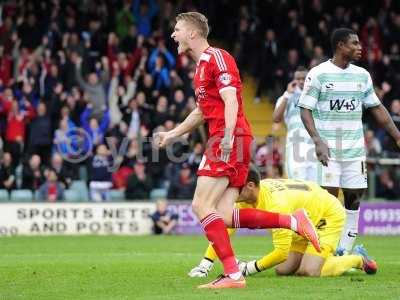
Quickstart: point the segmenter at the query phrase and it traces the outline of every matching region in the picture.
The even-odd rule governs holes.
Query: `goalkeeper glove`
[[[256,260],[252,260],[254,261],[245,262],[241,261],[240,263],[239,261],[239,268],[244,277],[249,276],[262,271],[260,270],[259,270],[256,264]]]
[[[203,258],[199,264],[199,265],[193,268],[188,274],[188,276],[193,278],[196,277],[207,277],[212,268],[214,263],[208,259],[204,258]]]

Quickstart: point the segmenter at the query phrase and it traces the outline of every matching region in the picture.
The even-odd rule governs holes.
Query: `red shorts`
[[[232,152],[231,151],[228,163],[221,161],[221,152],[220,145],[221,137],[211,137],[208,141],[207,146],[197,172],[197,176],[222,177],[229,176],[229,187],[243,187],[246,183],[249,166],[251,159],[251,149],[253,138],[252,136],[235,136]]]

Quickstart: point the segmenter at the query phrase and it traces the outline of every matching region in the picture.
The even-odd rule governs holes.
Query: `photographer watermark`
[[[86,131],[82,128],[76,127],[56,136],[55,142],[57,150],[61,155],[65,161],[76,164],[81,163],[92,156],[97,155],[94,150],[96,146],[102,144],[106,145],[110,152],[112,159],[112,165],[107,169],[111,172],[116,172],[129,152],[130,145],[133,141],[137,142],[138,146],[135,158],[145,163],[159,163],[161,160],[161,151],[162,157],[166,157],[170,162],[179,164],[187,161],[192,152],[187,150],[190,148],[188,139],[182,137],[174,139],[163,148],[158,147],[158,142],[152,137],[140,137],[132,139],[125,137],[116,145],[115,138],[111,137],[104,138],[104,142],[95,144],[93,140],[99,140],[94,138]],[[292,147],[293,155],[293,160],[298,163],[309,162],[318,162],[315,152],[315,148],[309,137],[302,135],[300,130],[296,130],[288,137],[287,142]],[[231,152],[228,156],[236,162],[243,162],[250,152],[251,157],[255,157],[256,148],[253,142],[251,144],[245,136],[237,135],[234,139]],[[205,147],[204,154],[209,161],[217,162],[222,161],[220,144],[223,137],[219,136],[215,136],[209,138]],[[342,128],[335,131],[335,150],[338,155],[342,155],[344,137]],[[274,148],[273,141],[266,141],[267,152],[272,153]]]

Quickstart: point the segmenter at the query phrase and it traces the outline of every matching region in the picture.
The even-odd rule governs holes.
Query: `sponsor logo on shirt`
[[[356,232],[352,232],[350,230],[347,234],[348,237],[352,237],[353,238],[357,237],[357,233]]]
[[[206,97],[206,90],[204,86],[202,86],[198,87],[195,91],[195,94],[198,102],[199,101],[204,100]]]
[[[230,84],[232,80],[232,76],[231,75],[227,73],[224,73],[219,76],[219,81],[224,85],[228,85]]]
[[[326,89],[328,90],[332,90],[334,88],[334,84],[333,83],[329,83],[325,85]]]
[[[342,112],[346,112],[353,111],[360,105],[360,101],[354,98],[350,99],[331,99],[330,102],[330,109],[331,111]]]

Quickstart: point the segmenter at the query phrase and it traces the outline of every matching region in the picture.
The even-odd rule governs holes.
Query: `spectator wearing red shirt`
[[[19,163],[25,139],[26,133],[26,124],[35,116],[35,112],[31,104],[26,100],[22,100],[22,103],[19,104],[16,100],[13,100],[7,119],[6,138],[6,150],[10,152],[16,165]]]
[[[56,171],[53,169],[49,169],[47,170],[46,171],[46,176],[47,180],[40,187],[38,191],[39,195],[39,200],[44,201],[51,202],[55,202],[60,200],[64,200],[64,188],[61,182],[58,181],[58,177]]]
[[[5,54],[5,49],[4,45],[0,45],[0,83],[5,86],[8,86],[12,77],[12,60],[11,56],[6,53]]]

